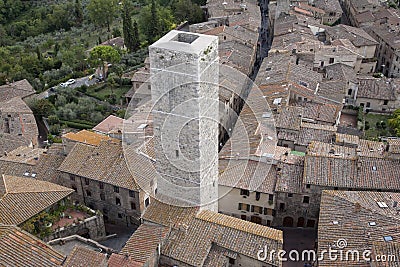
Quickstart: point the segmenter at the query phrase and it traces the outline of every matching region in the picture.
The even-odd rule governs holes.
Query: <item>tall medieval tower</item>
[[[157,195],[159,199],[185,206],[198,206],[202,209],[207,209],[218,212],[218,125],[219,121],[218,110],[218,82],[219,74],[218,61],[218,37],[173,30],[149,47],[151,78],[151,90],[153,106],[154,145],[157,171],[160,175],[157,181]]]

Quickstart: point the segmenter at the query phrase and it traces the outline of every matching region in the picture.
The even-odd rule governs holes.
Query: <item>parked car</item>
[[[66,87],[69,85],[66,83],[61,83],[60,86],[65,88]]]
[[[68,85],[74,84],[76,81],[75,79],[70,79],[65,83]]]

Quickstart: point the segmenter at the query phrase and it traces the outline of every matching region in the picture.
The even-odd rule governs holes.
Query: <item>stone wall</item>
[[[102,214],[98,212],[93,216],[83,220],[76,223],[71,224],[70,226],[62,227],[58,229],[52,234],[44,239],[45,242],[47,242],[54,239],[61,238],[77,234],[78,235],[85,235],[94,240],[99,240],[103,239],[106,235],[104,223]]]

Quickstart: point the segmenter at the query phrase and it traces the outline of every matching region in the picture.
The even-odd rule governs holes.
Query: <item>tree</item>
[[[40,99],[38,100],[36,99],[29,102],[28,101],[28,105],[31,109],[34,115],[38,117],[48,117],[55,114],[55,108],[53,104],[49,101],[46,99]]]
[[[83,10],[82,5],[80,0],[76,0],[75,3],[75,14],[77,25],[79,25],[79,27],[82,23],[84,18],[83,17]]]
[[[139,47],[139,35],[136,22],[132,25],[132,21],[130,11],[130,7],[129,2],[125,1],[124,4],[122,19],[123,19],[123,32],[124,40],[125,44],[128,49],[128,51],[132,52],[136,51]],[[136,27],[135,29],[135,23]]]
[[[201,8],[196,4],[195,4],[190,0],[177,0],[173,5],[173,7],[174,15],[179,22],[187,21],[192,24],[194,23],[198,23],[203,21],[203,12]]]
[[[91,62],[96,65],[103,68],[103,76],[104,80],[106,78],[106,74],[105,70],[106,70],[107,63],[118,63],[121,59],[120,55],[117,50],[110,46],[95,46],[90,53],[90,62]]]
[[[133,25],[133,45],[134,51],[137,51],[140,47],[140,41],[138,25],[136,20],[134,20]]]
[[[91,21],[97,25],[102,26],[107,26],[108,32],[110,32],[110,26],[114,19],[116,15],[118,7],[118,1],[116,0],[90,0],[90,1],[87,7],[88,13],[91,20]]]
[[[151,4],[143,8],[140,14],[139,25],[140,31],[146,36],[146,40],[151,43],[158,39],[161,35],[170,30],[174,27],[174,18],[170,9],[169,8],[157,6],[155,0],[152,0]]]
[[[391,119],[388,120],[388,124],[391,128],[395,130],[397,136],[400,136],[400,109],[396,109],[393,114]]]

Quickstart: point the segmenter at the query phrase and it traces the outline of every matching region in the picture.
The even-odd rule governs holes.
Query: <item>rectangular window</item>
[[[131,202],[131,208],[132,210],[136,210],[136,204],[133,202]]]
[[[248,204],[243,203],[239,203],[239,210],[250,211],[250,205]]]
[[[256,192],[256,201],[259,201],[260,199],[261,193],[260,192]]]
[[[249,190],[241,189],[240,191],[240,195],[250,196],[249,195]]]
[[[370,102],[367,102],[366,107],[370,107]]]
[[[75,176],[71,175],[70,174],[70,179],[71,181],[75,181]]]
[[[384,100],[384,105],[388,105],[388,100]]]
[[[103,202],[105,199],[105,194],[103,193],[100,194],[100,198]]]
[[[117,196],[116,201],[116,205],[117,205],[121,206],[121,202],[119,198]]]
[[[310,196],[304,196],[303,199],[303,203],[309,203],[310,198],[308,197]]]
[[[104,189],[104,183],[102,182],[99,183],[99,188],[102,189]]]
[[[280,209],[281,211],[285,210],[285,203],[280,203]]]
[[[85,185],[89,185],[90,181],[88,178],[85,178]]]
[[[243,220],[247,220],[247,216],[245,215],[241,215],[241,219]]]
[[[229,264],[234,265],[235,263],[235,259],[231,258],[229,258]]]
[[[149,198],[148,197],[145,201],[145,206],[147,207],[148,206],[150,202]]]
[[[351,96],[352,94],[352,89],[348,89],[348,95]]]
[[[274,195],[273,194],[269,194],[269,201],[273,201],[274,197]]]
[[[334,62],[334,58],[330,58],[329,60],[329,64],[333,64]]]
[[[308,188],[310,188],[310,184],[306,184],[306,188],[310,189]]]
[[[135,197],[135,192],[133,190],[129,190],[129,196],[133,198]]]
[[[263,213],[263,207],[257,206],[251,206],[252,208],[252,212],[258,213],[261,214]]]
[[[123,218],[123,215],[121,213],[118,213],[118,218],[121,218],[119,219]]]
[[[114,187],[114,191],[115,193],[119,193],[119,187],[115,186]]]
[[[288,197],[293,197],[293,193],[288,193]]]
[[[91,196],[91,192],[88,190],[86,190],[86,195],[90,197]]]

